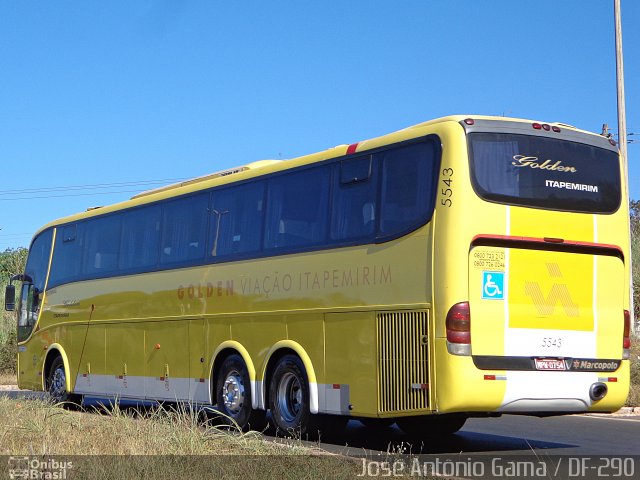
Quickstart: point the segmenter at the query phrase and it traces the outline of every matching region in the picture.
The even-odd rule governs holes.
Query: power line
[[[18,189],[0,190],[0,195],[17,195],[37,193],[53,192],[75,190],[102,189],[117,187],[148,186],[158,184],[168,184],[187,180],[184,178],[172,178],[168,179],[146,180],[126,182],[75,185],[57,186],[26,189]]]
[[[0,202],[5,201],[27,200],[36,199],[48,199],[57,198],[74,197],[87,196],[106,195],[110,194],[131,193],[139,193],[139,190],[120,190],[118,191],[105,191],[101,192],[81,193],[69,194],[57,195],[35,196],[20,197],[8,198],[0,198]]]
[[[32,232],[26,232],[24,233],[12,233],[0,234],[0,237],[8,237],[19,236],[17,237],[24,236],[28,236],[32,235]]]

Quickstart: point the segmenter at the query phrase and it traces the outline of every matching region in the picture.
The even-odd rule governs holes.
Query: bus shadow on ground
[[[547,453],[562,453],[560,449],[577,447],[577,445],[528,439],[520,436],[509,436],[475,432],[462,430],[455,434],[436,438],[416,438],[407,435],[395,426],[376,429],[366,427],[356,421],[350,421],[344,433],[337,435],[321,435],[319,439],[309,439],[304,442],[309,445],[314,445],[335,453],[360,456],[364,455],[384,453],[393,454],[451,454],[489,452],[505,452],[523,454],[530,454],[536,451],[543,450]],[[265,435],[276,435],[272,430],[266,430]]]

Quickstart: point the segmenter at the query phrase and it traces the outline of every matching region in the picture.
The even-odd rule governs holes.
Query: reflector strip
[[[421,384],[415,383],[413,384],[412,385],[412,389],[415,390],[428,390],[428,384]]]
[[[618,380],[617,377],[599,377],[598,380],[599,382],[616,383],[617,383]]]

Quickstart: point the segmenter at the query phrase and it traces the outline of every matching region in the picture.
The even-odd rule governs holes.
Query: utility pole
[[[629,170],[627,152],[626,110],[625,107],[624,74],[621,15],[620,0],[614,0],[615,43],[616,57],[616,78],[618,121],[618,142],[627,185],[628,203],[630,199],[629,192]],[[632,321],[632,331],[637,334],[637,328],[635,316],[633,288],[633,269],[630,257],[629,261],[630,273],[630,309]]]
[[[620,0],[614,0],[615,37],[616,61],[617,100],[618,112],[618,135],[619,147],[627,174],[628,176],[627,153],[627,142],[626,119],[624,80],[623,50],[622,43],[622,28],[621,21]]]

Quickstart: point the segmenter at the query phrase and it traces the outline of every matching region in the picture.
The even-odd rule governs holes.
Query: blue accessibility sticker
[[[487,271],[483,271],[482,284],[482,299],[504,300],[504,272]]]

